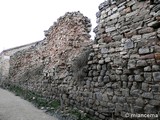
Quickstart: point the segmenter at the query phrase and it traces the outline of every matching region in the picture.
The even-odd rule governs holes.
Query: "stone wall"
[[[94,52],[90,54],[89,63],[88,61],[89,67],[88,81],[93,87],[99,94],[99,99],[97,103],[98,112],[103,114],[104,119],[108,113],[112,113],[116,117],[120,116],[124,118],[126,113],[152,113],[157,114],[159,110],[160,100],[159,96],[160,92],[160,68],[159,64],[160,46],[160,18],[160,1],[155,1],[151,4],[148,0],[139,1],[133,0],[118,0],[117,2],[113,1],[106,1],[99,5],[99,12],[97,12],[97,20],[98,26],[94,30],[96,34],[96,38],[95,39],[97,44],[93,45]]]
[[[126,117],[126,113],[150,113],[157,114],[160,110],[160,65],[160,41],[160,4],[159,0],[138,0],[108,0],[99,5],[99,12],[96,13],[98,26],[93,30],[96,34],[94,45],[90,40],[90,36],[89,33],[91,25],[89,19],[78,12],[70,13],[66,13],[65,16],[59,18],[58,21],[45,32],[46,39],[34,47],[18,52],[11,57],[10,80],[13,84],[16,84],[26,89],[32,90],[39,93],[49,98],[61,100],[61,105],[63,106],[67,105],[75,107],[93,116],[97,120],[115,119],[122,120]]]
[[[42,55],[43,49],[45,46],[45,40],[34,43],[34,46],[29,47],[28,49],[24,49],[15,53],[15,54],[10,57],[10,63],[9,78],[10,82],[14,82],[13,83],[25,86],[28,85],[27,81],[33,79],[33,81],[37,79],[41,78],[39,74],[41,74],[42,70],[39,70],[43,68],[43,64],[42,60],[41,60],[43,56]]]
[[[33,47],[28,48],[30,49],[20,51],[11,56],[10,65],[11,63],[10,72],[10,81],[14,84],[20,85],[21,87],[38,92],[47,97],[60,99],[59,98],[59,93],[57,89],[61,83],[62,85],[64,80],[65,81],[71,77],[67,71],[70,67],[72,62],[90,43],[93,43],[91,42],[89,33],[91,29],[91,24],[89,19],[81,14],[80,12],[76,12],[70,13],[68,12],[63,16],[58,19],[49,29],[49,30],[44,31],[45,33],[45,39],[39,43],[38,43]]]

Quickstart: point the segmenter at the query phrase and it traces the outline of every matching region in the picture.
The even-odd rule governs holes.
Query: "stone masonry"
[[[0,53],[0,83],[4,80],[8,78],[10,66],[10,61],[9,63],[10,59],[10,55],[11,56],[15,53],[24,49],[28,49],[29,47],[34,46],[35,42],[33,43],[29,43],[31,44],[24,45],[17,47],[5,50]]]
[[[17,52],[11,57],[10,64],[9,82],[30,90],[37,92],[48,98],[61,100],[61,104],[63,107],[68,106],[76,107],[81,110],[93,116],[93,119],[98,120],[127,120],[126,113],[143,114],[153,114],[155,115],[153,119],[160,119],[156,115],[160,110],[160,0],[107,0],[99,5],[99,10],[96,14],[97,20],[97,26],[94,30],[96,36],[93,44],[89,34],[91,27],[90,20],[79,12],[67,13],[62,17],[60,17],[54,25],[49,28],[49,30],[45,31],[45,39],[29,49]],[[145,117],[144,120],[149,118]]]
[[[96,34],[96,38],[95,39],[97,44],[93,45],[93,51],[90,55],[88,64],[89,68],[88,80],[91,84],[87,87],[93,86],[97,91],[100,95],[98,96],[101,98],[97,107],[98,108],[100,103],[102,103],[100,113],[106,117],[108,113],[113,113],[116,119],[119,115],[124,119],[126,113],[151,113],[158,114],[160,102],[158,98],[160,94],[160,67],[159,63],[160,47],[160,38],[159,34],[160,26],[160,13],[160,1],[156,1],[152,4],[147,0],[140,1],[132,0],[118,0],[116,1],[106,1],[99,5],[99,12],[96,13],[98,26],[94,30]]]
[[[55,98],[59,99],[59,95],[60,95],[58,88],[65,81],[71,77],[67,71],[71,65],[72,61],[87,47],[91,42],[89,33],[91,29],[91,25],[90,20],[86,17],[85,17],[79,12],[68,13],[63,16],[58,19],[49,29],[45,31],[45,39],[39,43],[37,43],[34,47],[30,47],[30,48],[26,50],[20,51],[11,56],[10,65],[11,63],[10,72],[10,82],[11,82],[25,88],[26,89],[32,90],[42,94],[43,95],[51,98]]]

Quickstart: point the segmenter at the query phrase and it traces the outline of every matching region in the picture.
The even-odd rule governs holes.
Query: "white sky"
[[[0,52],[5,49],[6,49],[22,45],[44,39],[44,35],[43,31],[48,29],[57,19],[58,18],[66,13],[66,12],[79,11],[91,19],[93,27],[97,26],[96,25],[96,15],[95,15],[98,10],[98,8],[99,4],[103,2],[105,0],[55,0],[57,1],[51,0],[0,0]]]

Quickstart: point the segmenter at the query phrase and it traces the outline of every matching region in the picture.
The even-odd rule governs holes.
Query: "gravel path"
[[[43,112],[43,111],[36,108],[30,103],[24,100],[19,97],[14,95],[14,94],[0,88],[0,120],[58,120],[58,119],[52,116],[50,116]]]

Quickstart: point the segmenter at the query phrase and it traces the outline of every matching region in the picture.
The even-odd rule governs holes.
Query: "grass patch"
[[[56,109],[58,109],[60,106],[60,102],[56,100],[52,101],[49,103],[50,106]]]
[[[10,84],[5,84],[5,87],[3,86],[4,89],[7,89],[12,92],[17,96],[19,96],[28,101],[34,104],[37,108],[46,110],[46,112],[52,115],[54,115],[54,113],[60,110],[61,112],[60,105],[60,101],[56,100],[49,99],[41,95],[29,90],[25,90],[18,86]],[[69,116],[73,116],[77,120],[94,120],[93,117],[90,116],[82,111],[75,108],[70,108],[69,106],[69,110],[66,114],[65,112],[64,115],[67,114],[69,114]],[[63,114],[62,115],[63,117]]]
[[[87,114],[86,113],[82,113],[84,112],[77,109],[72,109],[72,111],[71,109],[69,113],[77,118],[77,120],[93,120],[93,118]]]

